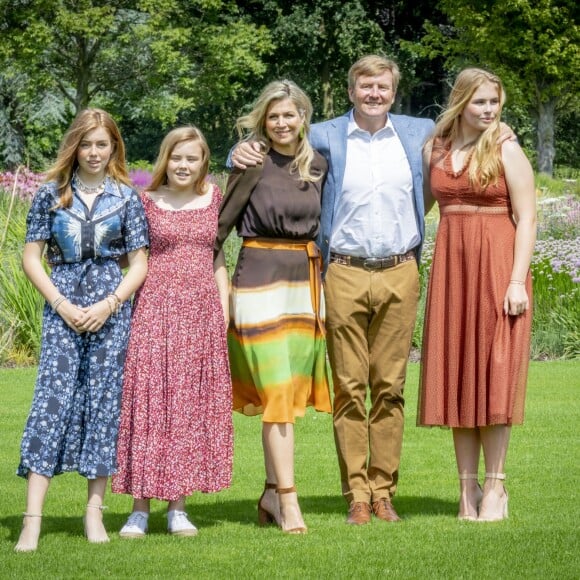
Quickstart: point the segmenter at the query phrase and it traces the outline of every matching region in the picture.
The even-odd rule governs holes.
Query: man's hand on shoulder
[[[234,149],[231,156],[231,162],[236,168],[245,169],[263,163],[264,156],[260,142],[254,141],[250,142],[240,142]]]
[[[513,131],[508,125],[503,122],[500,122],[500,134],[498,138],[498,144],[501,144],[506,141],[511,141],[518,142],[517,137]]]

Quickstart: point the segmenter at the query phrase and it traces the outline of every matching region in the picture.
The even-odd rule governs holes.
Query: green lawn
[[[128,497],[107,494],[105,519],[112,541],[105,545],[89,545],[83,537],[81,518],[85,503],[86,483],[76,474],[57,476],[49,493],[39,548],[35,554],[16,554],[11,551],[18,536],[24,504],[25,482],[13,475],[18,461],[20,436],[30,401],[35,369],[1,369],[0,373],[0,578],[300,578],[560,578],[580,578],[578,493],[580,456],[578,448],[578,399],[580,383],[580,361],[532,363],[528,391],[526,424],[514,429],[507,464],[510,519],[493,525],[456,521],[457,484],[450,431],[415,428],[418,364],[410,365],[407,393],[407,425],[399,490],[394,504],[405,522],[391,525],[375,521],[369,526],[354,528],[344,524],[346,505],[341,498],[330,416],[309,412],[297,425],[297,484],[309,533],[305,536],[285,536],[275,528],[260,529],[256,523],[256,504],[263,482],[259,419],[235,416],[236,442],[234,484],[230,490],[214,495],[196,495],[188,500],[188,513],[201,531],[196,538],[172,538],[165,533],[164,504],[153,503],[150,535],[144,540],[120,540],[117,534],[132,504]]]

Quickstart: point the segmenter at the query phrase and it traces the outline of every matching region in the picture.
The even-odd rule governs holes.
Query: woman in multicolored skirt
[[[243,140],[259,141],[265,144],[265,157],[262,165],[244,170],[233,170],[220,212],[216,251],[220,248],[234,225],[244,240],[233,278],[229,348],[235,410],[247,415],[262,414],[266,485],[258,504],[259,524],[276,523],[285,533],[305,533],[307,529],[299,507],[294,480],[294,417],[304,415],[306,406],[313,406],[317,411],[331,412],[329,389],[330,374],[327,363],[321,278],[321,256],[315,241],[319,230],[322,186],[327,172],[327,162],[309,145],[308,136],[312,107],[307,95],[291,81],[275,81],[265,88],[249,114],[238,119],[237,128]]]

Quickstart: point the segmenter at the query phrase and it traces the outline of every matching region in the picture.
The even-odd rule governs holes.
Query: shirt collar
[[[120,198],[124,197],[123,196],[120,189],[121,184],[117,181],[112,179],[108,174],[105,181],[105,187],[104,192]]]
[[[368,132],[360,128],[356,122],[354,115],[354,109],[350,110],[348,123],[347,134],[349,136],[356,132],[368,133]],[[390,115],[387,115],[387,121],[384,127],[379,130],[374,134],[378,134],[384,131],[389,130],[396,134]]]

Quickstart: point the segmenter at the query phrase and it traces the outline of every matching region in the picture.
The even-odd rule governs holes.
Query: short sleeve
[[[144,208],[141,200],[136,191],[132,190],[129,196],[124,227],[124,240],[126,252],[130,252],[149,245],[148,228]]]
[[[54,187],[50,184],[43,184],[37,191],[33,198],[31,206],[27,215],[26,224],[26,233],[25,242],[47,241],[52,237],[51,226],[51,209],[57,202],[54,196]]]

